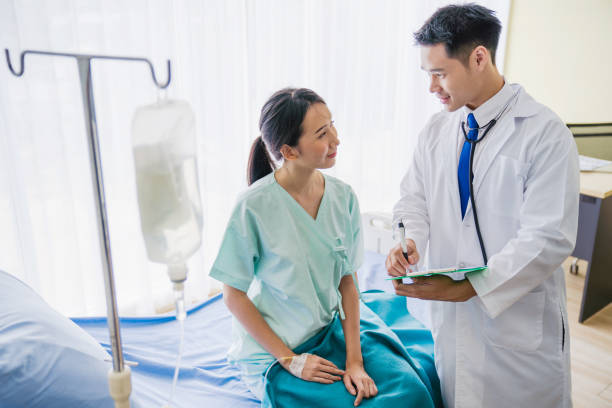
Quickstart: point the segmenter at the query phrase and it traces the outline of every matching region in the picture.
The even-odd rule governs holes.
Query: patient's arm
[[[224,301],[230,311],[238,320],[247,331],[259,344],[276,358],[284,368],[288,370],[293,357],[297,356],[276,334],[270,327],[245,292],[224,284]],[[299,377],[305,380],[326,383],[331,383],[341,379],[338,375],[343,375],[344,371],[340,370],[331,362],[315,355],[308,355],[307,359],[301,374]]]
[[[267,323],[249,298],[245,292],[224,284],[223,293],[225,303],[232,314],[239,320],[242,325],[256,341],[277,359],[284,357],[292,357],[296,355],[274,332]]]
[[[360,336],[360,324],[359,297],[352,275],[347,275],[342,278],[339,286],[339,290],[342,296],[342,305],[345,312],[345,319],[341,321],[346,343],[347,368],[349,364],[356,364],[363,365],[363,360],[361,351]]]
[[[342,278],[339,286],[339,290],[342,296],[342,304],[345,314],[345,319],[341,321],[346,343],[346,372],[343,379],[347,389],[351,394],[356,395],[355,406],[359,405],[363,397],[367,398],[374,397],[378,392],[373,380],[369,377],[364,368],[360,340],[360,327],[359,296],[356,286],[351,275],[347,275]]]

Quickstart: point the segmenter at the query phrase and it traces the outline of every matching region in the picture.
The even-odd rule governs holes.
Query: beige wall
[[[552,109],[567,123],[600,122],[612,122],[612,0],[512,0],[504,72],[508,81],[521,83],[532,96]]]

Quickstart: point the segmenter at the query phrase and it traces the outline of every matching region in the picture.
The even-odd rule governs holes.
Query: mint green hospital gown
[[[289,348],[294,349],[330,323],[337,311],[344,317],[338,288],[342,277],[355,272],[361,264],[363,255],[363,242],[358,201],[351,187],[332,176],[324,175],[325,188],[316,219],[312,218],[276,180],[273,173],[259,180],[240,195],[231,216],[216,260],[212,268],[210,276],[247,294],[270,327]],[[246,332],[237,319],[233,318],[233,341],[227,358],[240,366],[243,380],[260,399],[263,392],[262,373],[275,359]]]

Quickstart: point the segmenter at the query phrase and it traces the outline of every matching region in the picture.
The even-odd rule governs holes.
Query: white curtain
[[[19,53],[25,49],[143,57],[153,60],[160,82],[166,78],[165,59],[171,58],[173,79],[167,96],[189,101],[196,113],[200,178],[204,216],[203,247],[189,260],[188,301],[204,299],[215,284],[207,279],[236,195],[246,187],[246,161],[251,142],[258,134],[257,125],[261,106],[272,93],[285,86],[310,87],[325,98],[334,116],[341,141],[337,164],[330,172],[353,186],[360,199],[362,211],[389,211],[399,195],[397,186],[410,158],[417,133],[440,105],[428,94],[426,77],[421,71],[418,51],[411,36],[434,10],[448,1],[284,0],[101,1],[37,1],[0,1],[0,47],[10,49],[14,68],[19,69]],[[27,56],[24,75],[19,79],[10,74],[3,58],[0,64],[0,268],[26,281],[53,306],[66,315],[103,315],[106,308],[88,151],[77,66],[73,59]],[[136,107],[156,101],[158,94],[146,64],[96,60],[93,65],[94,90],[119,310],[123,314],[151,314],[171,303],[171,292],[164,266],[148,262],[140,230],[130,139],[130,121]],[[479,2],[494,9],[506,28],[510,0],[492,0]],[[497,54],[497,66],[503,67],[505,31]]]

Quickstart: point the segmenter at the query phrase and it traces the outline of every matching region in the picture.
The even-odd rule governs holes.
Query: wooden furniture
[[[572,256],[588,261],[579,316],[580,324],[612,301],[612,165],[594,172],[581,172],[580,179],[580,198],[578,232],[576,245]],[[577,274],[577,266],[575,262],[571,268]]]

